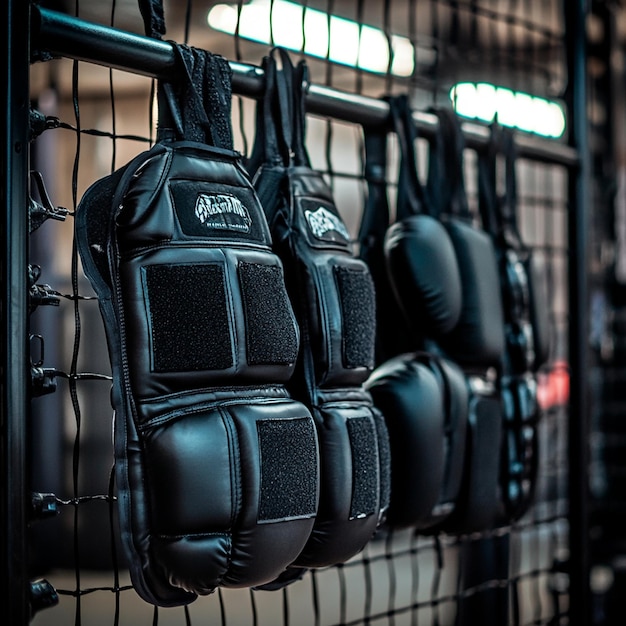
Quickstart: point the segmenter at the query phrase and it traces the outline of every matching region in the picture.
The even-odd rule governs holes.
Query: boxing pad
[[[497,289],[499,275],[497,254],[492,238],[477,222],[477,217],[469,211],[464,182],[464,139],[458,116],[449,107],[434,110],[439,120],[439,133],[432,153],[433,177],[429,176],[429,187],[432,198],[438,197],[437,209],[454,246],[462,280],[463,306],[458,326],[441,342],[442,349],[463,367],[470,385],[470,403],[466,479],[460,504],[445,528],[448,532],[467,532],[484,530],[507,521],[503,518],[503,497],[500,480],[502,450],[505,445],[503,426],[504,414],[501,390],[501,367],[505,352],[505,325],[501,290]]]
[[[271,249],[271,236],[262,208],[238,154],[233,151],[230,123],[230,69],[225,59],[187,46],[175,45],[181,84],[159,86],[160,124],[158,142],[121,169],[90,186],[76,210],[76,238],[84,270],[97,294],[104,323],[113,377],[115,479],[121,537],[134,588],[145,601],[162,606],[183,605],[220,587],[248,587],[272,581],[300,554],[311,534],[318,506],[320,465],[316,428],[309,410],[290,396],[286,386],[294,372],[301,336],[285,286],[283,265]]]
[[[376,405],[385,417],[389,436],[392,462],[391,483],[391,498],[387,519],[391,527],[413,527],[422,531],[434,529],[453,512],[459,495],[464,465],[469,402],[469,389],[462,371],[453,363],[422,352],[399,355],[378,366],[368,380],[367,385]]]
[[[432,339],[442,339],[452,332],[459,323],[463,304],[461,274],[452,240],[442,223],[431,216],[422,214],[409,216],[395,223],[388,229],[385,240],[386,265],[395,297],[405,318],[411,321],[411,325]]]
[[[453,511],[459,491],[464,463],[469,388],[461,370],[451,362],[427,350],[430,338],[443,335],[456,326],[461,310],[461,283],[454,250],[445,229],[439,221],[425,213],[426,199],[418,177],[414,149],[416,135],[407,96],[387,98],[400,150],[396,221],[390,226],[380,223],[380,217],[369,215],[377,206],[368,200],[363,218],[365,225],[360,232],[368,236],[365,249],[368,254],[367,242],[380,240],[385,271],[383,284],[394,298],[380,303],[385,309],[384,318],[391,327],[383,337],[403,335],[396,345],[405,347],[403,352],[378,365],[366,383],[376,405],[383,413],[390,434],[392,488],[387,522],[394,527],[413,526],[424,532],[433,529]],[[365,158],[377,165],[381,156],[370,148]],[[366,139],[375,131],[365,128]],[[382,282],[384,277],[373,273]],[[377,183],[371,180],[368,188]],[[366,160],[366,173],[370,166]]]
[[[440,220],[448,235],[454,250],[462,287],[462,305],[458,322],[452,330],[441,337],[438,343],[448,356],[461,364],[466,371],[485,372],[488,368],[500,366],[504,348],[504,323],[501,291],[493,288],[499,281],[498,265],[495,248],[491,237],[486,231],[476,225],[474,217],[469,210],[465,189],[463,160],[464,140],[459,121],[453,110],[444,107],[433,110],[439,119],[439,132],[429,156],[428,190],[432,214]]]
[[[490,236],[475,226],[468,209],[463,180],[462,158],[463,144],[458,122],[446,112],[437,112],[440,124],[438,136],[431,146],[427,188],[418,191],[398,193],[398,219],[388,230],[385,241],[385,250],[390,281],[397,300],[409,323],[419,328],[424,338],[424,345],[438,364],[456,372],[456,384],[452,384],[448,376],[446,391],[456,399],[456,410],[462,409],[459,420],[463,442],[463,456],[448,460],[448,464],[460,463],[454,474],[463,477],[455,486],[449,514],[438,519],[431,529],[457,533],[471,532],[491,527],[498,517],[501,504],[498,481],[502,431],[501,399],[493,377],[501,361],[504,344],[501,295],[493,286],[499,280],[495,252]],[[415,132],[406,95],[392,99],[392,115],[395,107],[404,123],[399,129],[406,139],[399,138],[400,149],[410,154]],[[408,173],[404,177],[414,189],[419,183],[416,173]],[[409,169],[416,172],[413,156]],[[394,505],[393,491],[390,512]],[[453,449],[448,438],[448,450]]]
[[[498,279],[495,251],[488,235],[465,221],[452,219],[445,224],[454,247],[461,276],[463,305],[457,326],[441,340],[441,346],[450,357],[463,368],[468,377],[470,396],[466,458],[465,480],[455,512],[442,527],[448,532],[467,533],[491,528],[501,516],[501,497],[499,480],[500,466],[500,451],[502,447],[502,401],[497,384],[489,370],[496,372],[501,362],[504,345],[504,330],[500,292],[494,288]]]
[[[484,222],[488,227],[497,252],[500,284],[503,296],[506,348],[502,364],[501,390],[504,408],[506,445],[503,450],[502,487],[507,514],[512,519],[517,519],[527,510],[532,500],[538,464],[538,438],[536,424],[539,417],[539,407],[536,396],[536,370],[547,360],[549,351],[549,322],[544,277],[537,259],[523,242],[518,229],[516,210],[517,201],[516,154],[513,132],[494,125],[491,129],[491,139],[487,149],[479,161],[479,204]],[[505,158],[505,193],[500,196],[496,193],[495,160],[500,153]]]
[[[374,286],[367,266],[352,253],[349,233],[335,205],[330,188],[319,173],[311,168],[304,143],[305,131],[304,89],[308,83],[306,65],[302,61],[295,68],[285,50],[274,48],[263,64],[266,80],[264,100],[260,104],[255,154],[264,153],[264,159],[254,176],[254,184],[268,219],[276,251],[285,266],[286,283],[302,333],[301,348],[295,373],[287,385],[294,396],[310,407],[317,427],[321,466],[320,500],[316,520],[309,540],[291,567],[317,568],[344,562],[361,550],[373,536],[384,518],[389,495],[389,450],[387,430],[383,419],[363,385],[374,365],[375,309]],[[257,148],[260,141],[264,141],[263,150]]]
[[[494,281],[498,280],[491,241],[482,233],[462,221],[442,222],[429,215],[417,215],[390,226],[385,242],[390,279],[404,315],[418,324],[429,340],[427,344],[434,355],[430,359],[442,369],[439,396],[451,396],[453,403],[444,414],[445,422],[441,424],[438,415],[424,407],[420,420],[435,419],[444,434],[429,440],[433,446],[445,444],[448,454],[446,458],[448,482],[440,482],[441,495],[447,495],[448,506],[426,522],[416,517],[415,526],[454,532],[470,532],[486,528],[496,519],[500,506],[498,477],[502,430],[500,398],[492,381],[473,380],[471,375],[499,363],[503,342],[502,310],[498,292],[493,290]],[[409,422],[417,418],[400,409],[394,413],[386,410],[387,403],[380,405],[381,395],[370,386],[375,401],[386,417],[391,435],[391,413]],[[398,385],[389,378],[384,378],[391,394],[397,393]],[[389,515],[392,520],[396,493],[393,488]],[[416,398],[424,395],[416,378],[414,392]],[[394,487],[398,479],[395,464],[392,473]],[[462,476],[463,481],[450,481],[450,476]],[[412,498],[421,498],[421,491],[416,489]],[[392,456],[397,453],[392,435]],[[376,381],[378,369],[372,377]],[[427,475],[434,478],[431,470]]]

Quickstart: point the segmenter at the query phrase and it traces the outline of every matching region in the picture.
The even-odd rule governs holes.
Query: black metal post
[[[589,307],[588,271],[589,195],[589,157],[587,111],[586,28],[587,0],[569,0],[563,2],[566,31],[568,78],[567,101],[570,125],[569,145],[579,153],[579,167],[570,171],[568,192],[569,200],[568,228],[569,258],[569,313],[570,417],[568,435],[569,484],[569,616],[571,625],[588,626],[592,624],[590,594],[589,525],[589,481],[588,477],[589,443],[589,393],[588,389],[589,349],[588,311]]]
[[[22,0],[7,0],[2,3],[1,36],[4,62],[0,64],[0,82],[6,90],[6,98],[0,100],[3,104],[2,147],[0,162],[0,192],[2,216],[0,220],[0,279],[2,287],[0,352],[2,357],[0,365],[0,472],[2,483],[0,490],[0,537],[2,572],[1,588],[2,592],[1,611],[3,623],[18,626],[30,622],[29,591],[26,540],[27,467],[26,458],[28,390],[27,293],[27,249],[29,89],[29,2]]]

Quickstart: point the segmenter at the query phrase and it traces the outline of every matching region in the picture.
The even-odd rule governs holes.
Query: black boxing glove
[[[91,185],[77,208],[77,240],[84,269],[97,294],[105,326],[113,376],[115,472],[121,535],[134,587],[147,602],[163,606],[184,605],[218,587],[242,587],[263,584],[277,577],[301,552],[310,535],[317,511],[320,470],[316,429],[309,410],[290,396],[285,387],[293,373],[299,347],[299,331],[285,287],[282,263],[272,251],[268,224],[239,156],[233,151],[230,127],[230,68],[223,58],[178,45],[181,66],[190,74],[177,93],[171,86],[160,86],[161,107],[168,105],[173,130],[162,124],[158,143],[117,172]],[[196,101],[206,81],[210,81],[220,97],[205,103]],[[194,116],[185,114],[185,107],[194,107]]]
[[[266,83],[265,99],[258,108],[256,154],[264,154],[255,168],[254,184],[269,221],[275,248],[285,267],[286,283],[302,333],[301,350],[296,370],[288,385],[294,396],[310,407],[317,426],[320,449],[321,477],[319,509],[310,539],[291,567],[318,568],[344,562],[360,551],[373,536],[383,519],[388,504],[389,476],[388,437],[384,421],[363,384],[373,368],[375,327],[375,294],[369,270],[351,251],[349,234],[335,206],[330,189],[320,174],[311,168],[304,144],[306,65],[302,62],[294,68],[285,50],[275,49],[264,60]],[[281,64],[278,70],[276,59],[279,55]]]

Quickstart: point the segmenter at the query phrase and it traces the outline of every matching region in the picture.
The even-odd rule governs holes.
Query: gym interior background
[[[626,12],[619,1],[519,0],[278,0],[165,2],[166,38],[224,55],[234,66],[233,125],[237,150],[249,155],[255,132],[255,102],[263,90],[260,77],[249,73],[276,44],[307,60],[312,82],[306,144],[314,167],[325,174],[356,247],[367,193],[362,125],[387,123],[384,95],[408,93],[415,112],[419,174],[425,179],[436,125],[428,107],[449,103],[461,115],[466,138],[465,181],[470,208],[478,218],[477,164],[493,120],[516,129],[519,227],[524,240],[542,262],[549,295],[550,355],[538,374],[540,460],[534,504],[521,519],[480,533],[422,535],[412,528],[382,529],[358,556],[335,567],[312,571],[282,591],[220,589],[184,608],[158,609],[142,601],[133,590],[118,545],[115,504],[111,486],[112,455],[109,363],[101,319],[93,292],[82,272],[74,243],[73,212],[87,187],[151,145],[155,139],[154,93],[164,49],[144,40],[144,26],[136,0],[51,0],[34,4],[7,0],[4,24],[7,53],[3,200],[3,239],[2,488],[3,608],[11,624],[62,625],[217,624],[482,624],[623,624],[622,596],[626,580],[624,391],[626,339],[626,203],[624,67]],[[386,191],[392,208],[397,197],[398,145],[390,129]],[[29,196],[45,207],[48,194],[55,217],[28,233]],[[31,170],[40,173],[47,193],[41,191]]]

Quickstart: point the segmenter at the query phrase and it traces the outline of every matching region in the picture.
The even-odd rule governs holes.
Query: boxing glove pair
[[[495,252],[490,237],[475,226],[467,208],[462,169],[462,134],[450,110],[436,110],[440,130],[431,145],[427,188],[418,180],[415,147],[417,136],[407,95],[388,98],[401,157],[395,221],[387,228],[381,242],[389,283],[406,328],[405,350],[380,363],[366,384],[386,419],[391,438],[392,486],[388,517],[390,524],[415,527],[424,532],[472,532],[492,527],[501,512],[499,477],[502,422],[500,398],[494,371],[500,361],[504,345],[502,307],[499,290],[493,288],[498,279]]]

